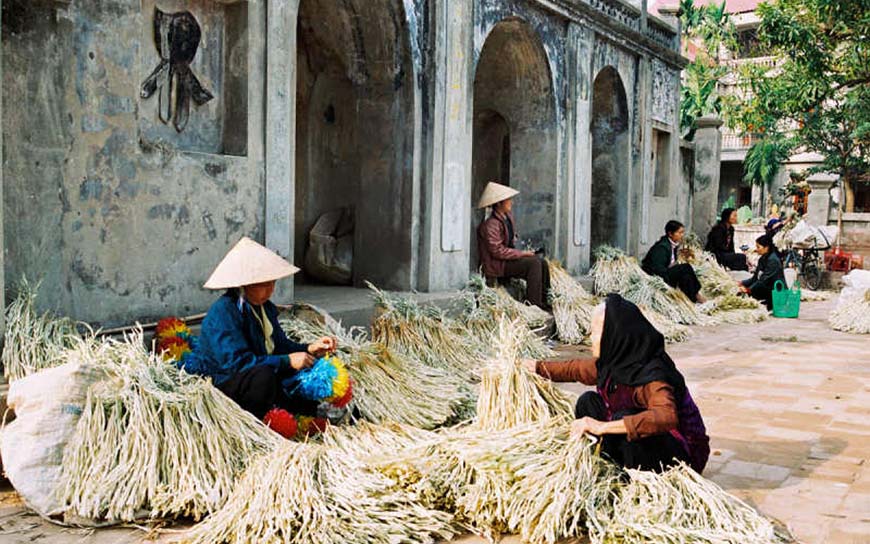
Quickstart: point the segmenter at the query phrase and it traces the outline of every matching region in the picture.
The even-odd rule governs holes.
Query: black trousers
[[[602,435],[601,451],[615,463],[626,468],[631,468],[645,470],[660,471],[674,465],[679,461],[689,462],[688,454],[682,443],[669,433],[665,433],[628,442],[626,434]],[[575,418],[590,417],[602,421],[607,421],[607,412],[603,399],[597,392],[589,391],[580,396],[576,404],[575,413]],[[617,421],[630,413],[616,413],[612,419]]]
[[[765,305],[768,310],[772,310],[772,289],[762,286],[757,287],[753,287],[750,291],[750,296],[758,300]]]
[[[716,259],[719,264],[731,270],[748,271],[747,258],[745,254],[739,253],[724,252],[716,254]]]
[[[272,367],[258,366],[235,375],[225,382],[217,385],[218,389],[232,399],[244,409],[260,419],[270,410],[275,407],[282,408],[295,415],[301,415],[316,416],[318,402],[295,397],[288,397],[285,393],[282,386],[282,380],[290,376],[288,371],[277,371]]]
[[[550,289],[550,272],[546,261],[542,258],[538,256],[529,256],[517,260],[505,261],[504,278],[521,278],[525,280],[527,285],[526,300],[532,304],[546,310],[550,308],[547,302],[547,295]]]
[[[701,289],[701,285],[691,265],[685,263],[674,265],[668,269],[664,278],[667,284],[671,286],[680,289],[692,302],[697,302],[697,296]]]

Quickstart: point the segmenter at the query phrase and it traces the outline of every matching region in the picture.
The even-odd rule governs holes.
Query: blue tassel
[[[334,379],[339,375],[336,368],[327,358],[320,358],[310,368],[302,369],[291,377],[283,381],[285,393],[289,396],[298,396],[310,400],[319,401],[332,395]]]

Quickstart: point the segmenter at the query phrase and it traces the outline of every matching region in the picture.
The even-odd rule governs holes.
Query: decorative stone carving
[[[585,0],[587,4],[604,14],[616,20],[622,24],[636,31],[639,31],[640,25],[640,13],[634,10],[630,7],[617,0]]]
[[[675,93],[677,87],[674,83],[677,74],[658,60],[652,60],[652,100],[651,117],[656,120],[669,125],[675,121],[677,99]]]

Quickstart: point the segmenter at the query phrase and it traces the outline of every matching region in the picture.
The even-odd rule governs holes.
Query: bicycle
[[[823,255],[824,251],[831,248],[830,242],[825,238],[826,247],[819,247],[813,238],[813,246],[809,248],[801,248],[791,247],[783,252],[783,268],[794,267],[799,275],[803,280],[801,284],[812,290],[816,290],[821,286],[824,269],[825,269]]]

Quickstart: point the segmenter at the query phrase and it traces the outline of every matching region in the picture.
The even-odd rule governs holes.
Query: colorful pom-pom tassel
[[[189,344],[183,339],[176,336],[162,338],[157,346],[157,351],[163,354],[164,359],[167,360],[180,361],[187,354],[191,352]]]
[[[350,377],[345,365],[336,356],[327,356],[318,359],[312,367],[299,371],[290,378],[284,381],[283,385],[288,396],[297,396],[310,400],[331,402],[344,401],[349,402],[348,394],[352,390]]]
[[[266,413],[263,419],[264,423],[273,430],[285,438],[290,439],[294,438],[297,434],[298,430],[298,425],[295,417],[285,410],[280,408],[274,408]]]
[[[176,317],[167,317],[159,321],[155,329],[156,337],[159,340],[175,336],[181,336],[183,335],[190,336],[191,332],[185,323],[180,319]]]

